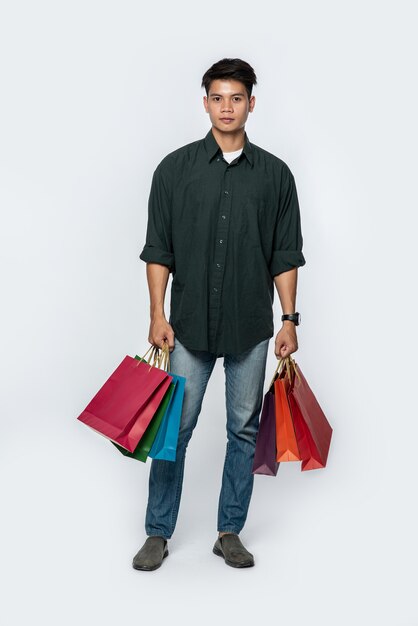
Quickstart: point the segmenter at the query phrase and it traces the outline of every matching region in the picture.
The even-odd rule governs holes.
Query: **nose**
[[[221,110],[223,112],[225,111],[232,112],[233,108],[231,103],[227,101],[226,101]]]

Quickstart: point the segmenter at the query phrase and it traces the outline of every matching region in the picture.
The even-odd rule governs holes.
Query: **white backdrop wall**
[[[2,623],[110,624],[137,618],[152,623],[234,622],[244,624],[268,621],[319,626],[366,624],[417,626],[418,616],[414,595],[417,552],[415,355],[417,346],[416,317],[417,103],[415,13],[414,2],[352,1],[245,2],[224,5],[182,1],[152,5],[126,0],[54,2],[3,1],[0,12],[1,97],[0,102],[1,407],[2,449],[0,457],[1,519]],[[170,544],[170,556],[156,573],[134,572],[130,560],[145,539],[144,522],[149,467],[123,457],[107,442],[75,419],[124,355],[146,352],[149,306],[144,264],[138,257],[145,239],[148,194],[153,170],[166,153],[205,135],[211,124],[202,104],[201,76],[211,64],[227,55],[249,61],[257,72],[256,107],[245,126],[250,140],[282,158],[295,174],[301,210],[306,265],[299,270],[297,309],[303,314],[296,357],[334,429],[327,469],[301,473],[299,464],[281,464],[277,478],[256,476],[248,520],[241,536],[256,558],[256,567],[243,571],[230,569],[210,552],[216,537],[216,513],[226,441],[222,358],[218,360],[187,455],[184,488],[177,528]],[[275,364],[273,339],[270,344],[266,381],[270,380]],[[276,295],[276,333],[281,313]]]

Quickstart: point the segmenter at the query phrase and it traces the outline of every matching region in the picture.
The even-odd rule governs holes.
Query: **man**
[[[243,60],[226,58],[214,64],[203,76],[202,85],[206,91],[203,101],[212,125],[206,136],[168,154],[154,171],[149,200],[146,242],[140,257],[146,263],[150,300],[149,343],[161,347],[167,341],[171,354],[171,371],[186,378],[186,388],[175,462],[152,459],[149,480],[149,494],[145,523],[147,539],[133,559],[133,567],[142,570],[156,570],[168,554],[167,544],[175,528],[181,496],[186,449],[199,415],[207,384],[217,358],[223,356],[226,379],[227,444],[218,511],[218,537],[212,551],[229,565],[240,568],[254,565],[254,557],[243,545],[239,536],[246,519],[253,487],[252,467],[262,399],[268,344],[274,333],[272,304],[275,283],[283,311],[282,326],[275,339],[275,356],[285,358],[298,349],[295,326],[300,322],[296,310],[297,268],[305,264],[299,207],[294,177],[284,161],[250,142],[245,130],[248,114],[254,110],[255,100],[252,90],[256,77],[253,68]],[[164,299],[170,271],[173,275],[169,321],[165,316]]]

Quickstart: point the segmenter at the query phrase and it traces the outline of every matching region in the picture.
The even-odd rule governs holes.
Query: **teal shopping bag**
[[[148,456],[155,459],[171,461],[175,461],[182,413],[185,390],[186,378],[170,372],[170,376],[175,387],[170,403],[164,415]],[[170,369],[170,355],[168,343],[165,341],[162,348],[162,353],[158,364],[168,373]]]
[[[169,372],[173,379],[171,384],[175,384],[175,388],[169,405],[163,417],[149,454],[149,457],[162,460],[175,461],[183,404],[184,399],[186,378]]]

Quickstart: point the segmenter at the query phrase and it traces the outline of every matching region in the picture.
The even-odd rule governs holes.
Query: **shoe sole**
[[[239,564],[229,561],[224,555],[222,551],[215,547],[213,549],[213,553],[218,556],[224,558],[225,563],[232,567],[239,568],[243,568],[250,567],[254,566],[254,562],[251,562],[243,564]]]
[[[157,569],[161,566],[164,559],[165,558],[168,556],[169,552],[167,549],[163,555],[163,560],[159,563],[157,565],[148,567],[146,566],[141,567],[133,564],[132,565],[133,568],[140,571],[153,571]]]

